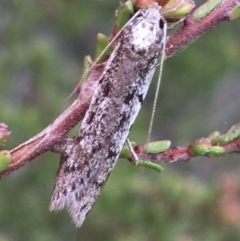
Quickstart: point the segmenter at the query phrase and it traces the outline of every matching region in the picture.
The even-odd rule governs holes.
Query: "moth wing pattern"
[[[116,46],[107,63],[93,96],[88,110],[82,122],[82,125],[79,133],[75,139],[72,147],[62,156],[50,205],[50,210],[58,210],[66,208],[70,214],[77,227],[81,226],[87,215],[96,201],[103,187],[115,165],[120,152],[127,138],[131,128],[139,112],[154,73],[158,57],[162,47],[163,29],[159,23],[161,21],[166,22],[159,12],[159,6],[155,4],[148,9],[144,9],[137,12],[138,16],[131,21],[127,25],[123,30]]]

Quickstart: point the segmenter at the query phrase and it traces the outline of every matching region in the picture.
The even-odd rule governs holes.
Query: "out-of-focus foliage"
[[[133,167],[120,159],[100,197],[81,229],[75,228],[66,212],[51,213],[47,210],[58,164],[59,155],[53,154],[44,154],[43,156],[0,181],[0,240],[11,241],[32,240],[36,241],[69,240],[131,240],[196,241],[209,240],[224,241],[240,239],[240,181],[237,177],[240,155],[212,159],[198,158],[192,162],[167,165],[164,172],[159,174],[151,170]],[[0,0],[0,103],[1,108],[0,121],[6,123],[12,133],[4,148],[10,149],[37,133],[47,125],[65,108],[61,104],[77,84],[80,76],[83,56],[89,54],[94,55],[96,32],[110,33],[114,20],[114,14],[119,1],[107,0]],[[231,125],[240,121],[239,107],[240,99],[239,71],[240,67],[240,46],[239,21],[230,23],[226,22],[203,36],[180,54],[166,61],[164,68],[164,73],[152,140],[169,139],[176,145],[184,145],[215,130],[223,131]],[[132,141],[145,142],[156,82],[153,80],[147,99],[132,131],[131,136]]]

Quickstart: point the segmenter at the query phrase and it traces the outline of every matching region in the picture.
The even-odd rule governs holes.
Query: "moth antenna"
[[[135,151],[134,150],[134,149],[129,139],[130,138],[127,138],[127,142],[126,140],[129,150],[130,150],[132,155],[134,159],[133,161],[136,166],[137,164],[139,160],[139,159]]]
[[[159,66],[159,72],[157,84],[154,100],[153,104],[151,117],[150,120],[149,128],[148,133],[148,137],[147,142],[150,142],[151,138],[151,136],[154,120],[155,115],[156,111],[157,104],[160,87],[161,83],[161,79],[163,71],[163,66],[165,58],[166,38],[167,40],[167,24],[164,25],[163,37],[164,41],[163,40],[162,53],[161,58]]]
[[[157,104],[159,91],[160,90],[161,80],[163,70],[163,66],[165,58],[165,52],[167,36],[167,25],[168,24],[164,25],[164,37],[165,41],[163,43],[163,49],[160,64],[157,64],[160,66],[159,71],[158,81],[153,104],[149,127],[148,134],[147,142],[150,142],[152,129],[153,127],[154,119],[156,111]],[[172,12],[179,8],[184,1],[185,0],[182,0],[178,2],[177,5],[167,11],[161,13],[163,16],[170,12]],[[182,21],[183,20],[179,20],[176,24]]]

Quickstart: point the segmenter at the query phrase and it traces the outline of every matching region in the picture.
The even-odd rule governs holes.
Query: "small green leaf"
[[[127,159],[131,158],[132,155],[131,152],[127,146],[124,146],[119,156],[119,158],[123,158]]]
[[[119,156],[119,158],[123,158],[128,159],[132,157],[132,155],[131,151],[128,146],[129,145],[124,145],[124,146]],[[136,144],[135,142],[131,142],[131,144],[133,147],[137,145]]]
[[[163,140],[165,141],[158,141],[145,144],[144,143],[143,150],[145,153],[154,154],[163,152],[168,149],[169,149],[169,148],[171,144],[172,143],[168,140]]]
[[[213,146],[209,148],[208,156],[213,157],[223,156],[227,153],[225,149],[223,147],[219,146]]]
[[[100,58],[98,62],[102,62],[106,60],[106,59],[112,52],[114,48],[112,47],[114,46],[107,46],[109,45],[109,41],[108,37],[100,33],[98,33],[97,38],[97,43],[96,58],[97,60],[100,56]]]
[[[193,15],[193,19],[194,21],[198,21],[200,20],[208,14],[218,5],[223,1],[221,0],[209,0],[203,4],[198,8],[194,11]]]
[[[237,138],[239,138],[240,134],[240,124],[235,124],[237,125],[234,125],[231,127],[229,129],[225,134],[221,135],[221,137],[219,143],[222,144],[226,144],[236,139]]]
[[[240,17],[240,5],[237,5],[236,7],[231,10],[231,12],[229,12],[229,20],[232,21],[239,17]]]
[[[10,151],[4,150],[5,151],[0,151],[0,172],[4,171],[8,166],[10,164],[11,160],[11,158]]]
[[[175,20],[181,19],[191,12],[191,11],[195,6],[195,2],[191,0],[170,0],[161,10],[161,12],[166,19],[177,19]]]
[[[124,3],[125,4],[120,5],[119,9],[117,11],[117,15],[116,26],[118,30],[119,31],[129,20],[133,14],[134,13],[134,9],[133,2],[130,0],[129,0]]]
[[[160,165],[150,161],[140,160],[138,160],[137,165],[140,166],[149,168],[154,170],[158,172],[161,172],[165,169]]]

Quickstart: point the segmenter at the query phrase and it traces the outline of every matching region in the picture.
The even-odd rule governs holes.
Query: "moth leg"
[[[129,148],[131,152],[133,158],[131,158],[131,161],[133,165],[137,165],[139,160],[139,159],[135,151],[134,150],[134,149],[128,137],[127,140],[128,141],[126,141]]]
[[[182,18],[176,22],[174,23],[173,23],[166,28],[169,30],[173,29],[176,25],[182,22],[187,18],[185,17],[183,18]]]

